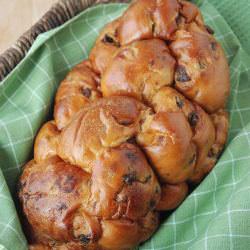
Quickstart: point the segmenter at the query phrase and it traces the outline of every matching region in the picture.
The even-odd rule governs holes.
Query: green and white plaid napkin
[[[219,250],[250,250],[250,55],[250,0],[197,0],[196,3],[200,6],[206,21],[215,31],[217,38],[225,49],[230,64],[231,74],[231,95],[228,105],[230,113],[230,132],[227,146],[215,168],[185,201],[161,226],[152,239],[145,243],[140,249],[175,250],[200,250],[204,249]],[[18,250],[27,249],[27,244],[18,219],[18,205],[16,197],[16,183],[22,167],[32,156],[32,151],[34,139],[38,130],[44,122],[52,117],[53,98],[58,85],[68,71],[87,56],[100,30],[105,24],[118,16],[128,7],[124,4],[111,4],[95,7],[87,10],[59,28],[46,33],[39,36],[28,55],[3,82],[0,82],[0,250]]]

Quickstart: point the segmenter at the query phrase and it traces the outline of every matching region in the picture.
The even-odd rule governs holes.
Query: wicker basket
[[[18,39],[14,45],[10,48],[0,55],[0,81],[2,81],[15,67],[25,56],[29,50],[38,35],[49,30],[61,25],[68,20],[75,16],[82,11],[93,5],[101,3],[118,2],[129,2],[129,0],[67,0],[60,0],[59,2],[52,6],[50,10],[34,25]]]

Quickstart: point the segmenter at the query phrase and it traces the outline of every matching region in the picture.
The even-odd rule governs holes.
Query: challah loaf
[[[73,68],[59,86],[55,99],[54,118],[42,127],[35,140],[34,159],[25,166],[19,184],[19,195],[26,222],[27,235],[32,250],[47,249],[61,250],[65,249],[122,250],[131,249],[150,238],[159,225],[159,213],[174,209],[187,197],[190,184],[197,184],[212,170],[226,143],[228,128],[228,117],[225,107],[230,88],[228,64],[222,48],[213,36],[210,28],[205,25],[201,14],[197,7],[191,3],[180,0],[138,0],[133,2],[121,17],[104,27],[90,53],[89,58]]]

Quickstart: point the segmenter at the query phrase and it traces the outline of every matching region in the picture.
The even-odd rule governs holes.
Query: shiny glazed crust
[[[25,219],[25,226],[31,250],[76,250],[80,249],[99,250],[121,250],[132,249],[152,236],[159,225],[158,213],[175,209],[188,195],[189,187],[199,183],[213,168],[225,145],[228,131],[228,115],[225,108],[230,89],[228,64],[222,48],[215,39],[210,28],[205,25],[200,12],[196,6],[191,3],[180,0],[137,0],[132,3],[122,16],[105,26],[97,39],[88,59],[75,66],[69,73],[59,86],[55,100],[54,119],[43,125],[36,138],[34,148],[34,159],[25,165],[19,184],[19,196]]]

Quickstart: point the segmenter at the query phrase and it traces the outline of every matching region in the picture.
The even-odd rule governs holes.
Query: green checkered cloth
[[[230,113],[230,130],[228,142],[225,150],[215,168],[207,177],[189,196],[181,206],[164,221],[159,229],[151,239],[139,248],[144,250],[149,249],[199,250],[203,249],[220,250],[250,250],[250,112],[250,15],[250,0],[197,0],[196,3],[200,6],[206,21],[215,31],[216,36],[224,48],[230,64],[231,74],[231,94],[228,106]],[[27,244],[19,222],[18,207],[16,196],[16,183],[22,167],[32,156],[34,138],[42,124],[52,117],[53,100],[56,89],[67,72],[75,65],[86,58],[102,26],[117,17],[128,7],[124,4],[110,4],[91,8],[79,15],[62,26],[39,36],[26,57],[4,81],[0,83],[0,250],[18,250],[27,249]]]

